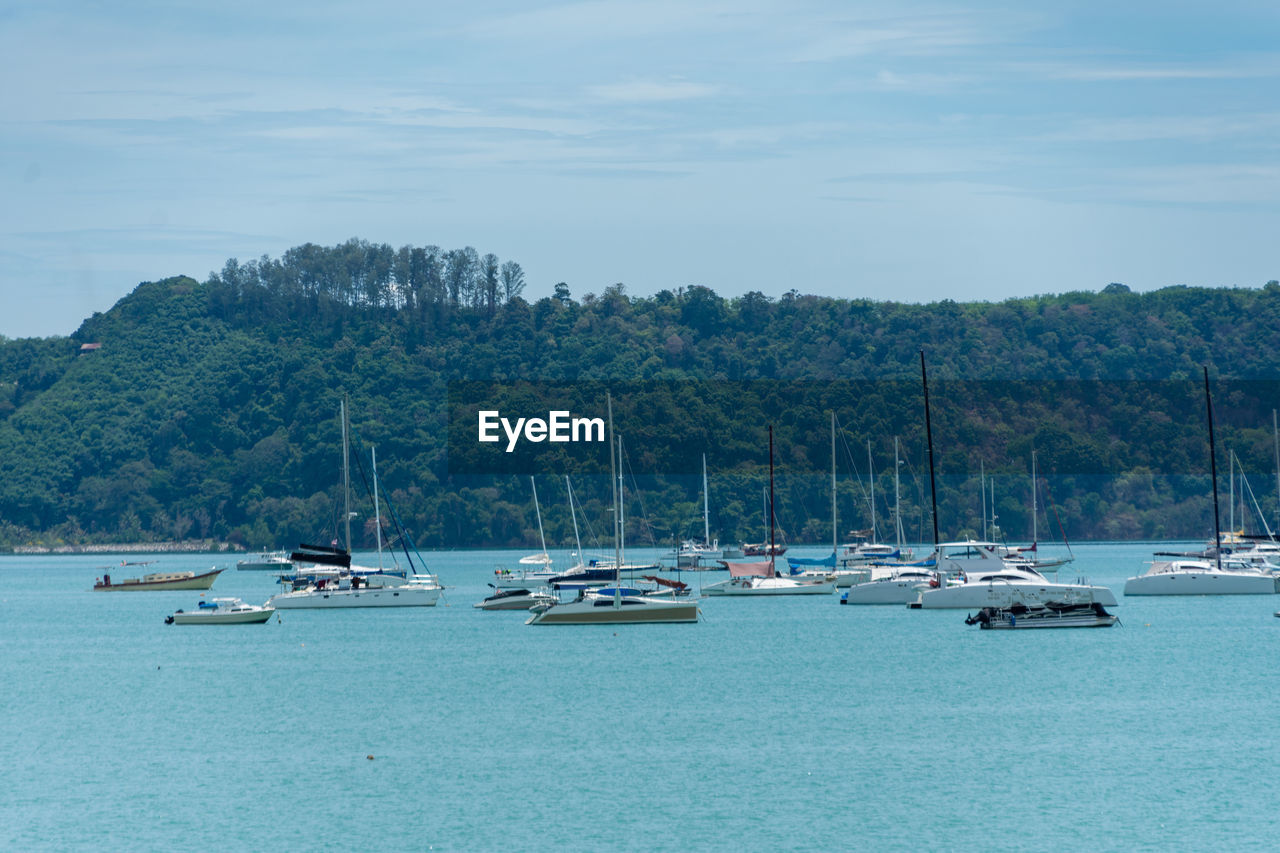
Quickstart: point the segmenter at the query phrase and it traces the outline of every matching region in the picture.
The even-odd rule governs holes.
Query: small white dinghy
[[[237,598],[216,598],[209,601],[200,601],[196,611],[188,611],[179,610],[165,619],[165,624],[249,624],[266,622],[276,612],[273,607],[249,605]]]

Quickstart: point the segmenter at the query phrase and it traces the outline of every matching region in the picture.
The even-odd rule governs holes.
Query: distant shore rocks
[[[242,546],[231,543],[207,539],[161,542],[119,543],[48,546],[33,545],[16,546],[11,550],[15,554],[97,554],[120,553],[214,553],[241,552],[245,550]]]

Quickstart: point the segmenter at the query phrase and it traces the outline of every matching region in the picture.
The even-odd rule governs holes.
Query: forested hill
[[[864,489],[870,440],[881,536],[886,537],[894,436],[902,436],[904,517],[912,538],[927,527],[919,352],[928,353],[943,487],[939,514],[944,537],[977,530],[979,468],[992,475],[1000,523],[1013,539],[1030,537],[1028,457],[1035,449],[1051,492],[1054,520],[1073,538],[1204,537],[1211,531],[1201,371],[1206,364],[1214,381],[1224,470],[1227,449],[1239,455],[1256,499],[1274,528],[1276,516],[1272,417],[1280,368],[1280,284],[1226,290],[1179,286],[1139,295],[1124,287],[990,303],[909,304],[800,295],[721,297],[703,286],[682,287],[635,299],[620,284],[582,295],[559,283],[554,295],[528,301],[519,264],[469,250],[384,246],[354,240],[337,247],[302,246],[279,258],[229,264],[203,282],[181,276],[142,284],[109,311],[89,318],[71,338],[0,340],[0,545],[218,538],[257,548],[331,537],[339,511],[339,400],[347,394],[358,448],[376,446],[379,478],[406,527],[422,546],[532,545],[537,535],[527,477],[459,475],[459,436],[449,470],[447,392],[464,380],[617,386],[624,412],[628,387],[692,388],[691,402],[643,415],[630,410],[628,461],[637,477],[629,542],[666,542],[701,530],[700,483],[688,461],[705,451],[711,471],[711,526],[724,542],[760,537],[764,422],[778,423],[779,519],[791,540],[829,541],[829,409],[838,416],[841,534],[869,523]],[[561,472],[549,468],[537,482],[551,547],[573,538]],[[585,478],[581,518],[604,530],[608,487]],[[361,509],[358,546],[374,542],[370,513]]]

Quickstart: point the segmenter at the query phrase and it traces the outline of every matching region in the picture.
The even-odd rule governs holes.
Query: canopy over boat
[[[772,560],[751,562],[735,562],[721,560],[721,564],[730,571],[730,578],[757,577],[774,577],[776,573]]]

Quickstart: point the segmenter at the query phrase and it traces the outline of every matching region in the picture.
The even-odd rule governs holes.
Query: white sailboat
[[[675,597],[668,595],[645,595],[640,590],[622,589],[618,567],[623,566],[623,542],[620,509],[622,498],[621,465],[621,437],[618,438],[618,464],[615,468],[611,398],[607,398],[610,440],[611,486],[614,508],[613,514],[615,551],[613,589],[598,591],[581,589],[575,600],[535,606],[526,624],[552,625],[563,624],[690,623],[698,621],[700,611],[696,599]],[[613,485],[616,473],[616,490]]]
[[[1247,562],[1224,559],[1217,489],[1216,453],[1212,407],[1207,367],[1204,370],[1205,395],[1209,437],[1214,516],[1214,545],[1212,549],[1212,559],[1177,559],[1165,561],[1153,561],[1147,572],[1126,580],[1124,591],[1126,596],[1152,595],[1273,594],[1280,590],[1280,576]]]
[[[936,576],[908,607],[927,609],[947,608],[974,609],[985,607],[1007,607],[1017,603],[1032,605],[1091,603],[1114,606],[1117,600],[1109,587],[1090,585],[1086,582],[1073,583],[1052,583],[1033,568],[1011,566],[1004,560],[997,543],[971,541],[939,543],[938,533],[934,463],[926,368],[922,350],[921,362],[926,421],[926,432],[929,449],[931,493],[933,502],[933,522],[934,552],[931,558]]]
[[[770,525],[768,548],[769,556],[763,562],[739,562],[721,561],[730,573],[729,579],[703,588],[704,595],[729,596],[764,596],[805,594],[812,595],[828,595],[835,590],[835,577],[828,574],[818,577],[794,577],[779,574],[777,570],[777,553],[774,538],[773,429],[769,425],[769,440],[770,480],[768,498],[768,513]]]
[[[343,446],[343,473],[346,550],[331,549],[335,568],[315,573],[289,590],[271,597],[266,605],[278,609],[315,609],[423,606],[435,606],[443,588],[433,575],[412,573],[412,564],[401,574],[398,568],[394,573],[384,571],[380,504],[377,485],[376,450],[371,450],[375,515],[379,564],[377,568],[350,566],[350,518],[349,427],[345,398],[340,405]]]
[[[551,568],[553,561],[547,550],[536,487],[535,477],[530,476],[531,487],[533,496],[542,552],[520,558],[519,563],[523,568],[512,571],[500,566],[495,569],[495,586],[499,589],[519,589],[547,584],[560,573]]]

